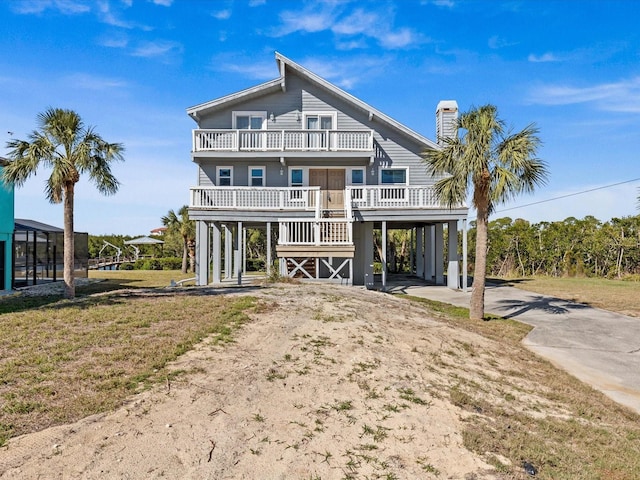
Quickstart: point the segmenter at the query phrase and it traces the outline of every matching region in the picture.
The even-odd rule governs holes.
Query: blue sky
[[[224,0],[208,1],[168,0],[14,0],[0,3],[3,32],[0,38],[0,156],[7,156],[6,142],[12,138],[24,139],[36,126],[36,115],[49,107],[73,108],[108,141],[124,143],[126,162],[114,165],[114,172],[123,185],[117,195],[105,198],[83,180],[76,190],[76,230],[97,234],[144,234],[161,225],[160,217],[188,202],[189,187],[196,184],[196,169],[190,158],[192,120],[186,115],[185,108],[276,78],[275,50],[285,55],[423,135],[435,139],[435,107],[441,99],[456,99],[462,111],[490,102],[498,106],[500,116],[516,130],[536,122],[543,144],[538,156],[548,163],[550,178],[547,186],[500,208],[492,218],[507,216],[538,222],[592,215],[601,220],[638,214],[636,198],[640,184],[640,28],[640,3],[630,1],[469,1],[447,0],[344,1]],[[47,171],[43,171],[16,191],[15,216],[62,226],[62,206],[48,204],[43,193]]]

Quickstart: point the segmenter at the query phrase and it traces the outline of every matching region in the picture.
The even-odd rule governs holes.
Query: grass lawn
[[[562,278],[542,276],[511,279],[488,279],[492,281],[506,283],[515,287],[538,293],[554,296],[563,299],[583,303],[595,307],[614,311],[633,316],[640,317],[640,282],[634,281],[613,280],[594,278]]]
[[[180,272],[129,271],[98,272],[110,280],[78,288],[76,300],[68,301],[55,296],[37,297],[0,297],[0,446],[9,437],[80,419],[88,415],[113,409],[121,404],[127,397],[154,382],[167,380],[165,366],[207,336],[217,334],[220,340],[228,340],[233,329],[248,319],[244,312],[254,307],[254,299],[246,297],[230,299],[221,295],[176,295],[169,289],[166,294],[148,295],[131,289],[167,286],[171,279],[181,279]],[[114,292],[93,297],[88,293]],[[126,292],[114,291],[126,287]]]

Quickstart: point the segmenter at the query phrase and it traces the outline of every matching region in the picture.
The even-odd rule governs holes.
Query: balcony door
[[[309,149],[327,149],[329,146],[329,136],[327,131],[334,129],[334,114],[330,113],[328,114],[305,114],[307,134],[307,145]],[[313,130],[319,130],[316,132]]]
[[[309,169],[309,186],[320,186],[321,194],[321,208],[328,211],[337,210],[344,210],[345,169]]]

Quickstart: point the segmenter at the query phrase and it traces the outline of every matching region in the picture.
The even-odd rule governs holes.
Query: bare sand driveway
[[[219,346],[206,341],[174,363],[173,368],[188,372],[172,382],[135,396],[125,406],[112,413],[93,416],[74,423],[11,439],[0,451],[0,479],[252,479],[429,478],[472,479],[501,478],[485,461],[462,446],[462,422],[469,413],[451,404],[448,393],[451,386],[461,381],[460,374],[475,382],[486,378],[489,352],[499,349],[492,341],[472,333],[456,330],[424,315],[424,310],[406,300],[357,288],[307,284],[276,286],[264,289],[240,288],[232,295],[254,295],[263,306],[237,334],[235,343]],[[491,363],[496,371],[511,368],[493,357]],[[447,362],[437,362],[444,350],[456,354]]]

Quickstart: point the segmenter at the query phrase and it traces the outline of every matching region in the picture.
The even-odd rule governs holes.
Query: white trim
[[[253,187],[252,180],[253,180],[252,171],[253,169],[257,169],[261,170],[262,174],[260,178],[262,179],[262,185],[256,187],[265,187],[266,185],[266,167],[264,166],[248,166],[247,177],[248,178],[247,182],[248,186]]]
[[[287,175],[288,185],[289,187],[293,187],[292,182],[292,170],[302,170],[302,184],[300,185],[294,185],[297,186],[308,186],[308,168],[303,167],[299,166],[289,166],[287,169]]]
[[[337,111],[303,111],[303,125],[304,129],[308,129],[307,122],[308,117],[316,116],[320,117],[323,116],[327,117],[328,116],[332,118],[332,125],[329,130],[338,130],[337,119]],[[319,131],[324,129],[318,128]]]
[[[222,186],[224,185],[220,185],[220,170],[225,169],[229,169],[230,171],[230,185],[228,186],[234,186],[234,183],[233,166],[217,166],[216,169],[216,186]]]
[[[237,129],[237,120],[236,120],[238,116],[261,117],[262,119],[262,123],[261,130],[267,130],[267,111],[232,111],[232,121],[233,129]]]
[[[381,167],[378,171],[378,185],[382,186],[385,185],[409,185],[409,167]],[[394,183],[388,184],[390,183],[382,184],[382,172],[390,170],[405,170],[405,183]]]
[[[366,168],[364,167],[347,167],[346,170],[346,185],[351,186],[365,186],[366,184]],[[362,171],[362,183],[353,183],[352,180],[352,172],[357,170]]]

